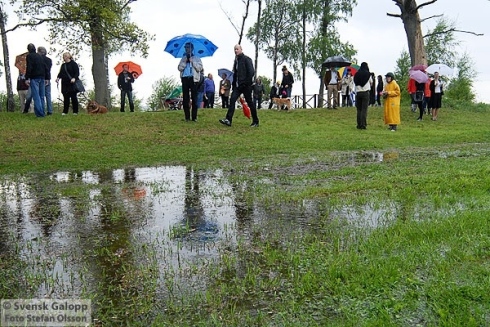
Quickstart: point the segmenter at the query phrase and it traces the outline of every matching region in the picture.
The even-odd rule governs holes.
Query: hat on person
[[[386,77],[391,77],[393,80],[395,78],[393,73],[392,72],[388,72],[385,76]]]

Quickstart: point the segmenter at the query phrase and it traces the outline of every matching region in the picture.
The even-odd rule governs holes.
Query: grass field
[[[253,185],[244,196],[245,203],[260,200],[278,208],[312,202],[326,208],[322,216],[309,217],[305,227],[286,232],[280,228],[282,222],[265,220],[255,224],[250,238],[238,240],[237,244],[223,244],[219,259],[195,273],[194,278],[202,279],[207,289],[184,296],[172,293],[163,299],[151,293],[155,286],[150,267],[140,279],[147,296],[132,297],[126,308],[111,307],[101,294],[90,294],[100,308],[97,315],[98,324],[105,326],[462,326],[490,326],[490,166],[487,161],[490,150],[490,105],[447,104],[440,112],[438,121],[432,121],[427,117],[420,123],[406,105],[402,110],[402,123],[397,132],[390,132],[382,121],[382,108],[369,108],[367,130],[356,130],[356,109],[301,109],[290,112],[259,110],[260,128],[249,128],[250,121],[237,111],[231,129],[218,123],[225,114],[223,109],[205,109],[200,111],[197,123],[185,123],[182,111],[141,113],[111,113],[99,116],[77,115],[56,115],[42,119],[18,113],[0,113],[0,178],[60,170],[81,169],[85,170],[170,165],[192,166],[198,169],[221,168],[231,178]],[[29,292],[18,287],[12,287],[16,269],[28,269],[0,255],[0,284],[3,297],[27,297]],[[341,218],[337,210],[355,209],[357,217],[367,213],[368,209],[383,212],[382,220],[371,226],[356,224]]]

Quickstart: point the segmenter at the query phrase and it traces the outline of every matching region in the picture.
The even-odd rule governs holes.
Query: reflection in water
[[[312,203],[263,204],[254,184],[262,181],[230,181],[221,170],[202,171],[180,166],[168,167],[119,169],[111,171],[60,172],[0,180],[0,250],[4,253],[9,252],[16,253],[15,248],[20,245],[20,256],[43,276],[39,281],[35,296],[68,297],[94,293],[112,299],[112,305],[126,305],[130,299],[145,294],[150,297],[157,284],[169,291],[176,286],[165,283],[173,267],[185,271],[185,265],[192,266],[195,261],[217,258],[219,241],[225,239],[233,241],[238,237],[251,243],[254,224],[268,222],[272,232],[283,233],[304,223],[308,218],[322,216],[336,211]],[[355,216],[352,210],[347,211],[337,210],[338,215]],[[368,158],[377,162],[380,156],[374,155]],[[247,269],[238,263],[237,270]],[[149,276],[154,279],[150,284]]]

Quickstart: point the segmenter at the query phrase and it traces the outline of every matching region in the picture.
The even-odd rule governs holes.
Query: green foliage
[[[350,58],[354,56],[356,52],[351,44],[342,42],[339,34],[334,25],[339,21],[345,21],[347,17],[351,15],[355,0],[314,1],[310,0],[265,0],[266,7],[262,10],[259,43],[259,49],[265,52],[275,65],[273,79],[277,78],[277,68],[287,62],[291,68],[291,72],[298,78],[302,77],[296,73],[302,70],[303,66],[312,68],[321,75],[320,68],[324,59],[329,56],[341,54]],[[248,30],[247,37],[250,41],[254,41],[258,27],[256,23]],[[307,29],[306,39],[303,39],[303,28]],[[306,47],[304,50],[303,41]]]
[[[397,65],[394,72],[395,78],[399,85],[402,93],[402,97],[410,101],[410,96],[408,93],[406,86],[408,85],[409,77],[409,70],[411,66],[411,60],[408,51],[403,50],[400,55],[396,62]]]
[[[155,111],[163,108],[162,99],[165,100],[168,95],[177,87],[181,84],[172,77],[163,77],[152,85],[153,92],[148,99],[147,106],[149,111]]]
[[[27,25],[34,26],[43,22],[47,24],[50,35],[51,44],[59,44],[61,49],[51,48],[52,52],[56,52],[69,50],[73,54],[77,54],[87,46],[94,48],[102,48],[110,53],[114,53],[122,51],[129,51],[140,54],[146,58],[149,47],[148,42],[155,37],[138,28],[136,24],[129,20],[130,6],[125,6],[127,1],[115,0],[63,0],[54,2],[50,0],[39,0],[35,1],[23,0],[19,8],[16,12],[20,18],[30,17]]]

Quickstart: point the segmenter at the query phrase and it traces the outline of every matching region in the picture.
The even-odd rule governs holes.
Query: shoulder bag
[[[74,89],[77,93],[81,93],[85,92],[85,89],[83,84],[81,80],[77,78],[74,84]],[[70,74],[69,74],[65,64],[64,68],[66,73],[70,79],[71,80],[72,78]]]

